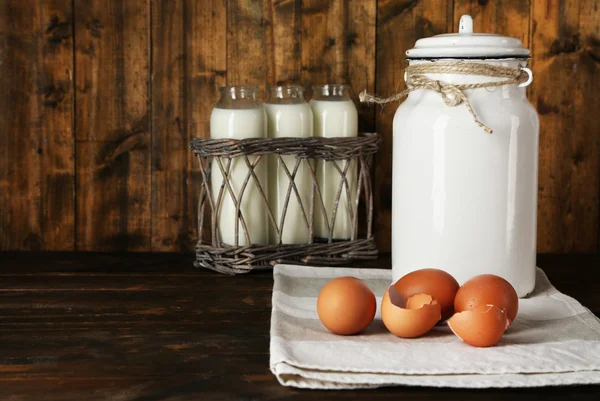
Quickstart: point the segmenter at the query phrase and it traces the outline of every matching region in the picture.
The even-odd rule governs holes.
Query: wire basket
[[[302,138],[194,139],[189,146],[198,159],[201,176],[198,221],[199,239],[197,244],[195,265],[228,274],[240,274],[262,269],[269,269],[277,263],[300,264],[341,265],[357,260],[376,259],[378,254],[372,232],[373,214],[373,196],[371,170],[373,157],[378,149],[380,138],[377,133],[367,133],[354,137],[325,138],[321,137]],[[248,210],[244,211],[250,187],[254,190],[253,208],[260,207],[266,211],[269,227],[263,227],[271,232],[271,244],[254,244],[247,220],[253,218]],[[285,196],[280,210],[276,210],[269,202],[269,192],[260,173],[270,163],[276,163],[283,178],[287,178]],[[295,204],[296,218],[307,235],[304,243],[282,243],[286,220],[291,202]],[[328,171],[339,174],[339,186],[328,195],[334,194],[333,207],[325,207],[333,200],[325,198],[320,187],[321,166],[328,166]],[[336,220],[340,220],[342,204],[346,205],[347,239],[336,239]],[[307,172],[310,189],[308,194],[299,190],[296,180],[299,170]],[[234,223],[225,228],[231,243],[223,240],[224,227],[222,210],[226,201],[230,207],[228,219]],[[321,229],[328,235],[317,237],[315,223],[318,218]],[[234,169],[237,169],[238,181],[234,183]],[[240,180],[239,171],[244,174]]]

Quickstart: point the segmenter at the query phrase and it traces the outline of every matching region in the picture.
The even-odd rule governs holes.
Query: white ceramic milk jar
[[[461,284],[475,275],[489,273],[505,277],[514,287],[521,298],[533,290],[535,281],[536,230],[539,122],[536,111],[526,98],[525,87],[532,82],[532,72],[526,67],[530,52],[516,39],[497,35],[473,33],[471,16],[462,16],[459,34],[446,34],[418,40],[414,48],[406,52],[409,63],[406,76],[408,98],[398,107],[393,124],[393,159],[392,256],[394,281],[410,271],[425,268],[439,268],[451,273]]]

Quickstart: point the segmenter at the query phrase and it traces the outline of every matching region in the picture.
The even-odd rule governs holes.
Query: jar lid
[[[460,20],[459,33],[445,34],[436,35],[432,37],[417,40],[414,48],[406,51],[406,56],[411,59],[428,58],[525,58],[530,55],[530,50],[522,46],[522,42],[518,39],[495,34],[479,33],[473,33],[473,22],[470,15],[463,15]]]

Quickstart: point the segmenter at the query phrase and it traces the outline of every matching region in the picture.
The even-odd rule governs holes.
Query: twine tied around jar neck
[[[493,87],[515,84],[526,86],[531,82],[532,76],[530,69],[523,67],[514,68],[480,63],[458,62],[434,62],[425,64],[410,65],[405,68],[407,88],[401,92],[386,98],[378,97],[367,93],[366,90],[360,93],[359,98],[362,103],[373,103],[382,105],[400,100],[413,91],[421,89],[429,90],[439,93],[446,106],[455,107],[463,103],[473,118],[476,124],[492,135],[493,130],[478,119],[464,91],[470,89]],[[452,84],[428,78],[425,74],[451,74],[474,75],[493,77],[505,79],[494,82]]]

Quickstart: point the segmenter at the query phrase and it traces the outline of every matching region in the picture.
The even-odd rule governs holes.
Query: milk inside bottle
[[[211,161],[211,191],[218,217],[219,234],[222,243],[228,245],[235,245],[264,244],[268,243],[268,215],[267,208],[255,179],[251,177],[246,186],[241,197],[241,190],[250,170],[242,157],[236,157],[231,159],[228,176],[233,195],[225,184],[224,176],[216,157]],[[220,99],[213,109],[210,118],[210,131],[211,139],[223,139],[266,138],[266,116],[264,108],[257,99],[257,87],[241,87],[220,87]],[[266,197],[268,193],[266,161],[260,161],[254,170]],[[228,159],[220,159],[223,170],[227,173]],[[237,209],[236,203],[241,198],[239,207],[240,219],[236,216]],[[254,163],[256,156],[248,156],[250,163]],[[219,195],[222,191],[221,199],[219,204]]]
[[[278,228],[270,224],[270,243],[296,244],[309,243],[310,205],[312,180],[307,159],[298,159],[293,155],[284,155],[280,158],[276,155],[271,155],[269,162],[269,203],[273,211]],[[313,115],[311,109],[304,99],[303,88],[296,86],[278,86],[270,89],[268,98],[264,105],[267,117],[268,138],[294,137],[299,138],[311,137],[313,133]],[[294,176],[294,182],[297,192],[291,187],[288,175]],[[287,198],[287,207],[285,205]]]
[[[356,204],[357,178],[356,162],[348,160],[326,161],[321,160],[317,164],[317,177],[325,209],[326,217],[323,213],[323,208],[317,194],[315,194],[314,225],[314,237],[328,238],[331,230],[332,239],[350,239],[352,235],[352,225]],[[314,135],[322,137],[352,137],[358,135],[358,115],[356,107],[349,96],[350,86],[346,85],[328,84],[313,87],[313,96],[310,104],[314,117]],[[345,182],[341,192],[339,192],[342,175],[336,168],[334,162],[343,173],[347,162],[351,162],[346,172],[347,186]],[[337,210],[334,216],[337,201]]]

